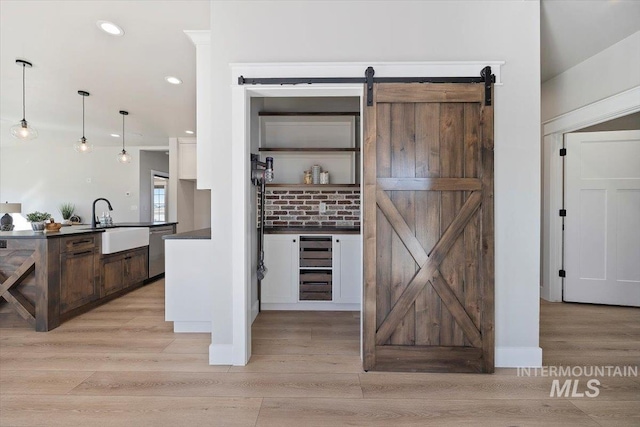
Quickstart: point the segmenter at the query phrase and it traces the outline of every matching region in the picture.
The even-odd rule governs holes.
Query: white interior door
[[[640,131],[617,131],[612,132],[576,133],[566,135],[565,182],[565,206],[567,213],[565,220],[565,263],[564,301],[633,306],[640,306]]]

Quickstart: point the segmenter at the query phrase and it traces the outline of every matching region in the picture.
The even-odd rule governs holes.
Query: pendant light
[[[79,90],[78,94],[82,96],[82,136],[74,145],[75,151],[82,153],[88,153],[94,150],[92,144],[87,143],[85,136],[85,97],[90,96],[90,92]]]
[[[27,67],[32,68],[32,63],[20,59],[16,59],[16,64],[23,67],[22,74],[23,80],[22,84],[23,106],[23,117],[21,121],[11,127],[11,135],[16,138],[22,140],[29,140],[37,138],[38,134],[37,130],[29,125],[25,117],[25,68]]]
[[[127,111],[122,111],[122,110],[118,112],[122,115],[123,121],[122,136],[123,144],[122,151],[117,155],[118,162],[123,163],[130,163],[131,161],[131,155],[126,152],[125,147],[125,116],[129,114]]]

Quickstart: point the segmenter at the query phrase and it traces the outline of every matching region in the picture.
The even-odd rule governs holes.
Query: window
[[[167,221],[167,200],[168,196],[167,192],[168,178],[156,175],[154,175],[153,184],[153,203],[152,207],[153,217],[153,221]]]

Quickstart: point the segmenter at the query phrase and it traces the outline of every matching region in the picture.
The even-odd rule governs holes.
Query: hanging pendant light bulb
[[[122,110],[118,112],[122,115],[123,119],[123,123],[122,136],[123,144],[122,151],[117,155],[118,162],[123,163],[130,163],[131,161],[131,155],[126,151],[125,146],[125,116],[129,114],[127,111],[122,111]]]
[[[85,97],[91,96],[89,92],[80,90],[78,94],[82,96],[82,136],[74,145],[75,151],[82,153],[89,153],[94,150],[92,144],[88,143],[85,137],[85,110],[84,103]]]
[[[23,86],[22,84],[23,92],[23,117],[21,121],[11,127],[11,135],[16,138],[22,140],[29,140],[37,138],[38,134],[37,130],[29,125],[25,117],[25,68],[27,67],[31,68],[33,63],[23,60],[17,59],[16,63],[23,68],[22,72],[23,76]]]

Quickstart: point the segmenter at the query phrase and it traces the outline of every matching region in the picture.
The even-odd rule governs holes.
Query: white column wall
[[[232,256],[230,250],[233,212],[231,206],[231,112],[230,63],[255,62],[371,62],[505,60],[502,75],[504,86],[495,89],[496,321],[496,366],[540,365],[541,353],[538,346],[540,222],[540,126],[539,1],[510,2],[442,1],[418,2],[384,1],[363,3],[342,1],[322,2],[215,2],[211,3],[211,86],[212,108],[210,118],[212,130],[209,155],[210,167],[201,172],[212,187],[213,280],[215,281],[213,323],[221,326],[213,332],[210,360],[216,364],[214,347],[222,350],[233,346],[232,325]]]

